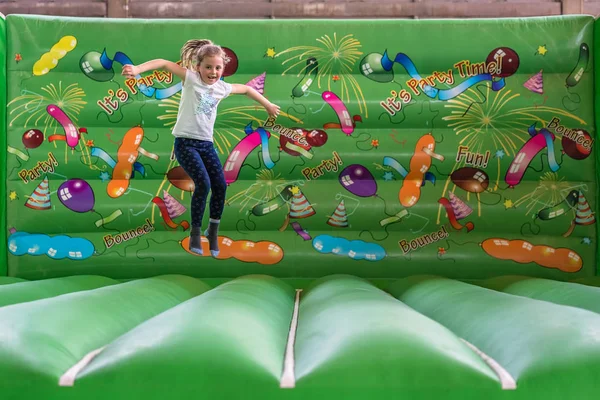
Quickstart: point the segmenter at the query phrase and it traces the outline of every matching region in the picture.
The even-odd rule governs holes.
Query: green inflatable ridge
[[[412,277],[399,280],[389,287],[389,291],[392,295],[426,316],[440,323],[474,345],[505,368],[516,379],[518,388],[514,395],[519,399],[541,398],[548,399],[558,399],[568,397],[593,398],[598,390],[598,372],[600,368],[600,315],[590,311],[512,295],[441,277]]]
[[[323,398],[363,399],[367,396],[377,398],[391,398],[398,396],[409,398],[470,398],[484,393],[492,398],[500,396],[502,391],[497,377],[487,365],[454,334],[444,327],[418,313],[363,279],[350,276],[331,276],[316,281],[301,298],[296,346],[296,369],[297,379],[296,390],[318,393]]]
[[[600,313],[600,288],[593,287],[575,283],[551,281],[547,279],[518,276],[505,276],[501,277],[493,278],[475,283],[480,286],[510,294],[527,297],[534,299],[548,301],[554,303],[576,307]]]
[[[5,285],[22,282],[27,282],[25,279],[13,277],[4,276],[0,276],[0,285]]]
[[[600,287],[600,276],[595,276],[593,277],[589,277],[576,279],[571,282],[582,284],[585,285]]]
[[[109,345],[81,372],[73,388],[68,388],[81,398],[90,396],[100,391],[112,399],[188,397],[190,393],[199,393],[200,397],[240,399],[249,395],[275,399],[280,390],[279,385],[288,333],[294,305],[294,289],[276,278],[256,275],[241,277],[221,285],[159,315],[141,324]],[[145,376],[143,380],[131,378]]]
[[[46,398],[45,392],[58,388],[58,378],[90,352],[106,345],[143,322],[167,310],[208,290],[208,286],[194,278],[179,276],[164,276],[144,279],[56,297],[8,306],[0,308],[0,318],[3,322],[0,326],[0,374],[3,380],[3,396],[12,394],[21,398]],[[22,376],[27,376],[28,380],[22,380]]]
[[[0,287],[0,307],[20,303],[42,299],[69,293],[100,288],[105,286],[117,284],[119,282],[109,278],[98,276],[89,276],[81,275],[61,278],[57,278],[37,281],[28,281]]]

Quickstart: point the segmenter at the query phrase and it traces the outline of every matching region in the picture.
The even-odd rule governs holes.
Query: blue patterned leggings
[[[175,138],[174,147],[174,152],[177,160],[181,166],[193,181],[195,185],[195,189],[192,196],[191,207],[192,227],[201,227],[209,190],[212,190],[209,208],[210,214],[210,218],[220,220],[223,212],[226,194],[226,183],[222,166],[212,142],[185,138]]]

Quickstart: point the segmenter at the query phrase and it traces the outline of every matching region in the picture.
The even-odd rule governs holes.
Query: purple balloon
[[[93,209],[95,201],[94,193],[91,187],[85,180],[79,179],[70,179],[62,184],[59,188],[57,194],[62,204],[73,211],[81,213],[87,212]]]
[[[375,195],[377,191],[377,185],[373,176],[367,168],[358,164],[354,164],[345,168],[339,175],[339,182],[345,189],[358,196],[363,197],[370,197]]]

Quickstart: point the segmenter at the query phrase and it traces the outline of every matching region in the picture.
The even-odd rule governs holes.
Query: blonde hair
[[[183,68],[193,69],[202,62],[205,57],[216,56],[220,56],[223,60],[225,66],[230,60],[230,59],[222,48],[218,45],[214,44],[211,40],[205,39],[195,39],[191,40],[188,40],[181,49],[181,59]]]

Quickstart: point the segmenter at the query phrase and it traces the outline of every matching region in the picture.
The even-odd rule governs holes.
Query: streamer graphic
[[[93,51],[87,53],[80,59],[80,67],[83,73],[90,78],[99,81],[108,81],[113,78],[114,74],[113,65],[116,62],[122,65],[135,65],[135,63],[125,54],[120,51],[116,52],[113,59],[109,57],[104,49],[101,53]],[[135,77],[137,87],[140,92],[147,97],[151,97],[156,96],[157,100],[169,98],[182,90],[182,81],[176,84],[167,88],[162,88],[158,89],[145,84],[140,74]]]
[[[464,81],[452,88],[448,89],[438,89],[426,83],[421,86],[424,94],[433,99],[437,98],[444,101],[454,98],[479,82],[490,81],[492,90],[498,91],[505,87],[505,82],[504,77],[512,75],[518,67],[519,62],[518,57],[512,49],[506,48],[499,48],[492,51],[483,65],[487,67],[491,61],[495,62],[495,70],[484,73],[480,73],[469,77]],[[389,56],[386,49],[382,55],[378,53],[372,53],[366,56],[361,63],[361,73],[369,79],[379,82],[389,82],[393,81],[394,77],[393,69],[394,63],[400,64],[411,77],[415,84],[420,86],[422,82],[428,82],[422,78],[410,57],[404,53],[397,53],[393,60]],[[507,72],[501,73],[503,61],[507,53],[511,53],[511,64],[514,66]]]

